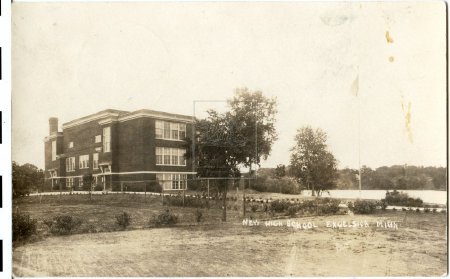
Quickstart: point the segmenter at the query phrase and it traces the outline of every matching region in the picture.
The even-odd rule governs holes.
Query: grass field
[[[204,211],[205,221],[196,225],[194,208],[171,207],[172,211],[180,216],[180,223],[174,228],[147,228],[148,217],[162,210],[160,197],[145,197],[138,195],[98,195],[89,201],[88,196],[75,196],[61,197],[41,197],[26,197],[15,202],[15,210],[30,213],[32,217],[39,220],[38,226],[41,237],[32,242],[17,246],[13,252],[13,271],[16,276],[291,276],[413,276],[439,276],[446,273],[447,259],[446,214],[438,213],[396,212],[380,211],[372,215],[346,215],[307,217],[281,220],[281,227],[267,226],[262,222],[255,226],[242,225],[242,213],[234,210],[228,211],[228,223],[220,223],[221,211],[219,206]],[[50,236],[42,223],[43,218],[69,213],[84,220],[85,232],[68,236]],[[125,210],[133,215],[131,230],[119,231],[113,216]],[[368,227],[348,228],[331,228],[326,226],[327,221],[331,223],[340,221],[368,223]],[[311,229],[297,229],[285,226],[288,221],[310,222],[318,226]],[[378,227],[375,222],[386,220],[395,221],[399,229]],[[262,213],[255,218],[270,218]]]
[[[158,214],[167,209],[179,216],[180,225],[192,225],[197,223],[195,219],[195,213],[197,209],[188,207],[170,207],[162,206],[162,200],[160,196],[146,196],[138,194],[110,194],[106,195],[93,195],[91,201],[88,195],[73,195],[53,196],[40,196],[24,197],[16,201],[13,205],[15,210],[25,213],[31,214],[31,217],[38,220],[38,231],[44,236],[48,233],[43,221],[58,215],[69,214],[84,221],[77,232],[109,232],[121,229],[115,224],[115,216],[125,211],[131,214],[132,221],[129,229],[141,229],[149,226],[148,222],[151,217]],[[211,201],[211,209],[200,209],[203,214],[202,223],[209,224],[213,224],[220,223],[222,213],[221,209],[222,201]],[[228,210],[227,218],[231,221],[237,221],[243,213],[239,211]],[[240,208],[242,202],[235,202],[229,201],[229,208],[238,203]]]

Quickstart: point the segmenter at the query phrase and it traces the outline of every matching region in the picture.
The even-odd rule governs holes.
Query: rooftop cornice
[[[121,115],[118,117],[118,121],[121,122],[130,120],[143,117],[156,118],[154,119],[168,120],[181,122],[186,123],[193,123],[193,117],[191,116],[162,112],[144,109]]]
[[[100,119],[107,118],[116,118],[121,114],[117,112],[106,111],[102,111],[97,113],[68,122],[63,124],[63,130],[66,129],[70,128],[83,124],[93,121],[102,120]]]
[[[138,118],[146,117],[158,119],[165,120],[175,121],[185,123],[194,123],[192,116],[163,112],[143,109],[132,112],[128,112],[115,110],[107,110],[103,111],[84,117],[68,122],[63,124],[63,130],[87,123],[93,121],[97,121],[101,125],[109,124],[117,121],[122,122]]]

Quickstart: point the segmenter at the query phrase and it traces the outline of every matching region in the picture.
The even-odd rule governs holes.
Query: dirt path
[[[423,224],[428,221],[414,220],[410,217],[410,223],[401,223],[404,219],[399,213],[397,219],[400,225],[398,230],[377,228],[374,224],[380,218],[373,216],[337,216],[296,219],[302,222],[312,221],[319,226],[309,230],[295,229],[284,226],[280,227],[265,227],[263,223],[254,227],[231,224],[138,230],[122,232],[87,234],[48,238],[42,241],[15,248],[13,255],[13,271],[16,276],[291,276],[405,276],[409,275],[422,276],[439,276],[446,273],[447,259],[445,232],[445,224]],[[326,221],[368,220],[370,227],[333,229],[325,227]],[[431,222],[445,220],[443,216]]]

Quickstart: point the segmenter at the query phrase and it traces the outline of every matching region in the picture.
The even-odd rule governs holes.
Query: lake
[[[342,198],[354,199],[358,198],[367,199],[374,199],[379,200],[385,197],[386,190],[361,190],[361,197],[359,190],[330,190],[330,195],[326,192],[322,194],[323,197]],[[425,190],[400,190],[400,192],[406,193],[411,197],[416,198],[420,198],[426,203],[442,204],[445,205],[447,201],[447,191]],[[302,192],[302,195],[307,196],[311,196],[311,191],[306,191],[306,190]]]

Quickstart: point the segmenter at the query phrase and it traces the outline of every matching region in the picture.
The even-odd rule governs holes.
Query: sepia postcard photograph
[[[12,3],[12,277],[339,277],[448,276],[447,97],[447,7],[445,1],[369,2],[17,2]]]

